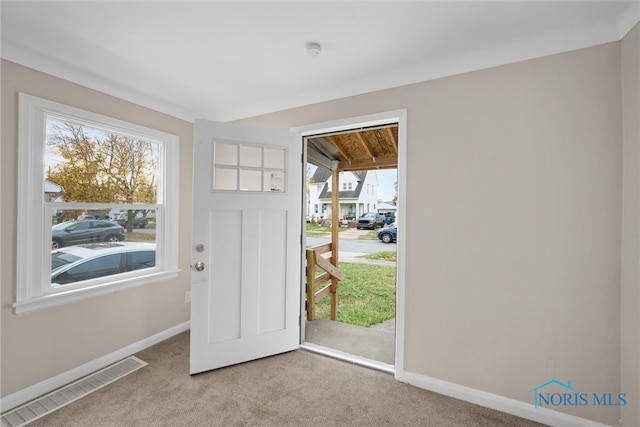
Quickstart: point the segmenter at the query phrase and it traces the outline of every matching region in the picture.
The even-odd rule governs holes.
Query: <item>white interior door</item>
[[[194,194],[192,263],[190,372],[193,374],[292,350],[299,347],[300,322],[302,195],[302,145],[300,135],[289,131],[253,128],[231,124],[197,120],[195,124],[194,159]]]

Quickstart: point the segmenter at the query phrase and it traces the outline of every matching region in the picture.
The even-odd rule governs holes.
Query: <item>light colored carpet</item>
[[[147,362],[147,366],[31,424],[35,426],[492,426],[536,426],[540,424],[413,387],[396,381],[389,375],[301,350],[295,351],[193,376],[189,376],[189,332],[184,332],[135,355]]]

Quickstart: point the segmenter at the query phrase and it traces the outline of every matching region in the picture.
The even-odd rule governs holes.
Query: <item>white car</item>
[[[156,263],[156,243],[115,242],[100,242],[66,247],[55,250],[51,254],[51,282],[53,286],[57,286],[141,269],[155,267]]]

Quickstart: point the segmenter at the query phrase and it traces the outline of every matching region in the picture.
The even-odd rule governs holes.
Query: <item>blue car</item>
[[[397,236],[397,228],[398,227],[394,226],[393,227],[385,228],[380,229],[377,233],[377,238],[381,240],[382,242],[387,243],[396,242]]]

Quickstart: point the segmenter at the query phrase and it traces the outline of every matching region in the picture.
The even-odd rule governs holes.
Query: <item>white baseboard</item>
[[[553,426],[576,426],[605,427],[606,425],[597,422],[545,408],[537,407],[532,404],[494,394],[422,375],[404,371],[401,380],[417,387],[479,405],[530,420]]]
[[[13,393],[1,398],[0,401],[0,412],[5,412],[74,381],[110,365],[131,355],[187,330],[190,328],[190,322],[187,321],[137,342],[79,366]]]

